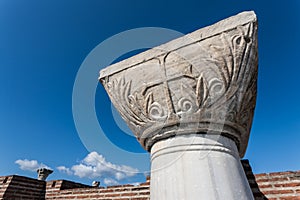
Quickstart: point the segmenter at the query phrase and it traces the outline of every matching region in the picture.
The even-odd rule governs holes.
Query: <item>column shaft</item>
[[[197,134],[192,134],[187,136],[178,136],[157,142],[153,146],[151,150],[151,200],[184,200],[197,200],[201,199],[210,200],[247,200],[254,199],[239,158],[239,154],[235,143],[230,139],[219,135]]]

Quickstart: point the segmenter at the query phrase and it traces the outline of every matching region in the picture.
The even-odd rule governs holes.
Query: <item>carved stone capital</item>
[[[37,169],[38,176],[38,180],[46,180],[48,176],[52,173],[53,173],[53,170],[45,168],[41,168]]]
[[[213,25],[196,31],[187,35],[123,61],[110,66],[101,71],[99,79],[108,93],[112,102],[144,148],[149,151],[154,143],[160,140],[175,136],[194,133],[221,134],[234,140],[240,152],[240,156],[244,155],[247,145],[253,117],[256,100],[257,67],[258,63],[257,46],[257,20],[254,12],[244,12],[219,22]]]

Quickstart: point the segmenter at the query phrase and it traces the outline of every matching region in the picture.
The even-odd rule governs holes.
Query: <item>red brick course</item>
[[[300,171],[290,171],[286,172],[266,173],[255,175],[256,179],[256,181],[260,189],[260,190],[267,198],[277,200],[300,200]]]
[[[136,186],[127,184],[125,185],[121,185],[95,188],[91,186],[64,180],[42,181],[26,177],[13,175],[11,176],[4,176],[0,177],[0,199],[35,199],[48,200],[65,199],[108,200],[150,200],[150,177],[147,177],[146,182]],[[300,171],[292,172],[286,172],[266,173],[254,175],[252,172],[251,166],[247,160],[243,160],[242,164],[250,186],[252,190],[255,200],[261,200],[265,199],[274,200],[300,200]]]

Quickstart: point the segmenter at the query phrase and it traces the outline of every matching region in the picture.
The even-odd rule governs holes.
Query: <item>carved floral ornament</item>
[[[256,20],[199,40],[193,39],[193,42],[173,50],[165,52],[134,65],[100,79],[115,106],[136,136],[143,147],[149,151],[154,143],[159,140],[180,134],[200,133],[217,134],[223,134],[233,139],[239,148],[241,157],[245,153],[252,122],[256,99],[257,65],[258,61],[257,50],[257,24]]]

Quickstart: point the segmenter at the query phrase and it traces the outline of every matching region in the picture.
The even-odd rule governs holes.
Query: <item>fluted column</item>
[[[239,159],[246,151],[254,112],[256,97],[257,65],[258,61],[257,50],[257,21],[254,12],[244,12],[199,30],[106,68],[100,72],[100,79],[115,106],[136,136],[141,145],[151,153],[151,199],[189,199],[254,199]]]

